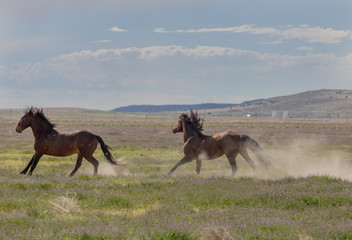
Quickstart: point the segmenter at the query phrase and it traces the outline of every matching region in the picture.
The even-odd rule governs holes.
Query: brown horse
[[[237,171],[236,158],[238,154],[242,155],[245,160],[246,160],[253,170],[255,170],[255,165],[249,155],[246,148],[250,148],[255,154],[258,160],[266,166],[267,166],[271,163],[266,158],[261,146],[253,139],[248,136],[239,134],[233,131],[226,131],[210,136],[204,135],[200,132],[203,130],[203,124],[197,114],[198,112],[194,113],[191,108],[190,112],[190,116],[184,113],[179,116],[178,123],[173,127],[172,131],[174,134],[178,132],[183,132],[184,144],[184,152],[185,156],[170,170],[169,175],[171,175],[179,166],[192,161],[192,160],[196,160],[196,172],[199,174],[201,167],[202,160],[210,160],[218,158],[225,154],[232,168],[232,177],[235,173]]]
[[[41,109],[31,107],[24,111],[25,115],[21,118],[16,127],[16,131],[20,133],[27,128],[31,127],[35,139],[34,146],[35,153],[24,170],[20,173],[25,175],[30,167],[29,175],[31,175],[41,157],[45,154],[47,155],[64,157],[74,154],[78,154],[76,164],[69,176],[73,176],[82,164],[82,159],[84,158],[94,165],[94,175],[98,174],[97,173],[99,162],[92,156],[97,147],[98,142],[99,142],[105,157],[111,164],[117,165],[112,156],[109,150],[110,149],[104,142],[101,137],[94,134],[88,131],[80,130],[82,131],[63,132],[59,132],[53,128],[56,126],[48,120]]]

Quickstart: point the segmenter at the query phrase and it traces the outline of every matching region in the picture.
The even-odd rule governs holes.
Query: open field
[[[273,119],[214,117],[205,115],[204,134],[211,134],[229,129],[251,136],[261,144],[271,158],[273,166],[267,169],[259,166],[255,173],[239,156],[237,176],[232,179],[230,166],[225,158],[204,162],[199,177],[195,172],[195,162],[180,166],[171,177],[165,175],[182,156],[182,134],[171,134],[171,126],[177,122],[177,114],[165,116],[134,114],[126,114],[78,109],[49,109],[44,112],[50,120],[56,124],[59,131],[78,129],[88,129],[99,135],[114,149],[112,153],[119,162],[119,166],[110,166],[103,157],[101,150],[97,149],[95,156],[100,162],[98,176],[92,176],[93,168],[86,160],[73,178],[66,177],[74,167],[76,156],[61,158],[44,156],[31,176],[23,176],[19,174],[33,155],[33,137],[30,128],[18,135],[14,129],[22,114],[22,110],[0,110],[0,239],[307,239],[352,239],[352,120],[302,119]]]

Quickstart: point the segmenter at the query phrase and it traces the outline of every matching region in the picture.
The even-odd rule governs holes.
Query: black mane
[[[187,121],[191,124],[194,129],[198,134],[202,135],[203,127],[203,121],[198,115],[197,111],[194,113],[192,109],[190,109],[190,115],[184,114],[186,117],[186,121]]]
[[[56,125],[50,122],[48,118],[45,115],[42,108],[31,107],[29,108],[28,108],[24,111],[26,115],[28,115],[34,117],[38,117],[42,120],[47,124],[48,124],[51,129],[55,127]]]

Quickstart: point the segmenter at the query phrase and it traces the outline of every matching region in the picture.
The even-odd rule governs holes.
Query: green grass
[[[100,162],[98,176],[92,176],[93,168],[86,160],[73,178],[66,177],[75,165],[75,156],[60,158],[44,156],[31,176],[19,174],[33,155],[33,138],[29,129],[21,134],[14,134],[15,120],[0,119],[0,130],[4,135],[0,139],[0,239],[188,239],[352,239],[352,183],[344,178],[351,167],[352,152],[349,138],[352,134],[352,129],[345,127],[347,122],[293,121],[289,124],[276,125],[277,120],[250,120],[223,118],[210,118],[205,127],[209,133],[233,128],[256,138],[273,158],[273,167],[269,169],[258,168],[254,173],[239,156],[237,177],[232,178],[229,164],[225,157],[212,161],[204,161],[200,175],[195,174],[195,162],[180,166],[171,177],[166,174],[176,162],[183,157],[182,148],[182,135],[172,135],[169,128],[177,120],[169,117],[137,116],[131,122],[129,116],[111,115],[106,113],[83,112],[91,118],[85,121],[77,114],[59,122],[59,130],[87,128],[99,134],[107,144],[113,147],[113,154],[121,165],[110,167],[99,148],[94,155]],[[324,164],[325,170],[314,175],[300,170],[308,166],[319,170]],[[63,112],[52,113],[62,119],[66,116]],[[309,141],[296,143],[296,139],[306,139],[309,133]],[[326,170],[332,170],[335,175],[322,174]],[[312,139],[320,139],[316,145]]]
[[[40,174],[30,177],[20,175],[12,171],[2,174],[0,202],[1,223],[0,230],[4,239],[24,238],[29,239],[66,239],[113,239],[117,236],[122,239],[199,239],[207,235],[226,232],[229,236],[244,239],[278,239],[298,239],[303,235],[321,239],[339,239],[343,236],[349,236],[352,222],[352,201],[350,197],[352,193],[352,183],[329,177],[286,178],[279,180],[261,180],[250,178],[208,177],[190,176],[176,177],[157,176],[137,177],[118,177],[81,175],[73,178],[63,177],[58,175],[49,177]]]

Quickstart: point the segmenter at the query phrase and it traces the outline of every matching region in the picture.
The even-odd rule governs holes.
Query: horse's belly
[[[225,153],[220,149],[222,148],[214,147],[211,147],[207,148],[203,148],[203,150],[198,154],[198,158],[201,160],[212,160],[220,157]]]
[[[46,153],[47,155],[63,157],[68,156],[75,154],[78,154],[79,152],[79,150],[73,149],[66,149],[68,148],[62,149],[59,148],[55,149],[49,149]]]
[[[75,142],[71,143],[68,143],[68,141],[66,142],[52,142],[52,144],[48,145],[48,148],[46,152],[47,155],[63,157],[66,156],[68,156],[79,153],[79,149],[76,143]]]
[[[202,160],[211,160],[216,159],[220,157],[225,153],[221,152],[211,153],[206,153],[206,152],[202,154],[198,157]]]

